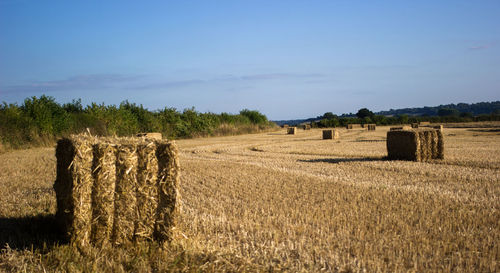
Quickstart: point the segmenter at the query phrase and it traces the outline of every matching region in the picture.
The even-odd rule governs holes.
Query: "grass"
[[[163,271],[200,272],[310,271],[353,272],[496,272],[500,271],[500,135],[498,131],[445,128],[445,160],[436,160],[424,163],[384,160],[387,153],[384,138],[389,127],[379,127],[374,131],[340,129],[340,139],[333,141],[321,141],[321,130],[299,131],[294,136],[286,135],[285,129],[273,133],[184,140],[178,141],[182,171],[180,192],[183,204],[182,218],[176,229],[172,243],[163,248],[154,243],[141,243],[132,248],[100,251],[91,248],[85,256],[66,245],[52,228],[55,205],[55,195],[52,189],[55,173],[54,148],[42,148],[8,152],[0,155],[0,249],[0,271],[144,272]]]

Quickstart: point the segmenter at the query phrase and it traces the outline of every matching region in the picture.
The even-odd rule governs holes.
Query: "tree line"
[[[354,115],[346,115],[338,116],[330,112],[328,112],[321,116],[317,117],[316,121],[311,122],[312,127],[321,127],[319,128],[345,126],[348,124],[369,124],[371,123],[379,125],[391,125],[416,123],[424,121],[428,121],[434,123],[461,122],[488,121],[496,121],[500,120],[500,112],[498,108],[486,114],[473,115],[471,112],[460,112],[459,110],[452,108],[441,108],[437,110],[437,115],[433,116],[424,115],[418,116],[410,116],[407,114],[402,114],[391,116],[376,114],[366,108],[362,108]]]
[[[26,98],[22,105],[3,103],[0,107],[0,144],[14,148],[19,148],[28,145],[34,146],[53,143],[55,139],[62,136],[90,131],[92,135],[107,136],[130,136],[142,132],[160,132],[169,139],[188,138],[204,136],[227,135],[257,132],[277,126],[268,120],[266,116],[255,110],[244,109],[237,114],[223,113],[219,114],[211,113],[201,113],[192,108],[185,109],[181,112],[174,108],[167,107],[154,111],[150,111],[142,106],[125,100],[117,106],[93,103],[83,106],[80,99],[64,104],[57,103],[53,97],[43,95],[38,98],[34,97]]]

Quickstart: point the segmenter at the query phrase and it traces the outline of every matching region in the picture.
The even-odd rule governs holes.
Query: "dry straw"
[[[418,123],[420,124],[418,125],[422,126],[426,126],[430,125],[430,122],[426,121],[425,122],[423,121]]]
[[[290,134],[295,135],[296,133],[296,127],[289,127],[287,130],[287,134]]]
[[[123,245],[139,240],[156,240],[163,242],[170,240],[170,231],[174,224],[179,200],[177,191],[179,174],[178,152],[174,142],[146,137],[142,138],[95,138],[87,136],[72,136],[59,141],[56,149],[57,165],[57,177],[54,185],[57,201],[57,210],[56,217],[60,226],[72,244],[80,248],[85,248],[89,245],[101,247]]]
[[[416,161],[428,161],[434,159],[444,159],[444,141],[442,132],[438,130],[392,130],[387,133],[387,142],[388,158],[391,159],[409,160]]]
[[[282,127],[286,129],[290,127],[289,126],[288,124],[284,124]]]

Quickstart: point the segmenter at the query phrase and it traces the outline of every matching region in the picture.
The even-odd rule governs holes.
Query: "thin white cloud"
[[[108,88],[127,83],[133,82],[143,77],[139,75],[109,74],[87,74],[83,75],[77,75],[60,80],[44,81],[39,81],[1,87],[1,90],[7,93],[14,92],[53,91],[89,90],[99,88]]]

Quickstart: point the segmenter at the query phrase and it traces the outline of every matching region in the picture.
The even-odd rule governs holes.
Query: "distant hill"
[[[435,106],[428,107],[430,106],[412,108],[392,109],[385,111],[376,112],[375,115],[394,116],[402,115],[415,116],[437,116],[439,109],[452,109],[457,110],[461,113],[469,113],[474,116],[493,113],[500,113],[500,101],[494,101],[492,102],[482,102],[470,104],[466,103],[451,104]],[[319,117],[314,118],[290,120],[274,120],[275,123],[280,126],[286,124],[293,126],[314,121],[322,120],[322,116],[317,116]],[[343,117],[355,117],[355,115],[349,114],[342,114]]]
[[[426,106],[424,107],[411,108],[395,109],[397,110],[392,109],[387,111],[382,111],[375,113],[378,115],[392,116],[406,114],[410,116],[437,116],[439,109],[453,109],[457,110],[461,113],[470,113],[474,116],[484,114],[489,114],[495,111],[500,110],[500,101],[495,101],[493,102],[482,102],[469,104],[465,103],[452,104],[442,105],[431,107]]]

